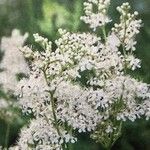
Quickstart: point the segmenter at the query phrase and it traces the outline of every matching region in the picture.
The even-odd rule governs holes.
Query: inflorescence
[[[105,28],[108,23],[112,21],[107,14],[110,3],[110,0],[89,0],[84,3],[85,16],[80,18],[93,29],[93,33],[72,33],[59,28],[60,38],[55,41],[57,48],[53,51],[52,43],[38,34],[34,34],[35,41],[41,45],[42,49],[41,51],[34,51],[30,48],[26,46],[21,49],[25,57],[29,60],[30,68],[29,78],[26,78],[20,81],[16,93],[20,94],[20,104],[24,113],[34,115],[33,119],[28,127],[26,127],[21,131],[20,138],[17,145],[22,149],[26,149],[29,147],[35,149],[61,150],[67,147],[69,143],[75,143],[77,139],[74,134],[76,130],[78,132],[89,132],[92,138],[101,143],[106,147],[110,147],[121,134],[122,123],[128,120],[134,121],[138,118],[144,117],[149,120],[150,114],[150,96],[149,85],[131,77],[127,72],[129,70],[133,71],[141,67],[141,61],[135,57],[134,51],[136,50],[135,46],[137,42],[135,38],[138,33],[141,26],[141,20],[137,19],[138,12],[130,13],[130,5],[127,3],[123,3],[122,7],[117,7],[117,9],[121,15],[119,23],[115,23],[114,26],[107,35]],[[94,31],[98,28],[102,29],[103,35],[99,36]]]

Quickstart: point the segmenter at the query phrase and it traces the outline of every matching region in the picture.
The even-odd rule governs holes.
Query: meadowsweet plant
[[[83,133],[88,132],[95,141],[101,143],[106,149],[110,149],[122,133],[122,126],[126,120],[134,121],[138,118],[144,117],[149,120],[150,114],[150,96],[149,85],[131,77],[128,73],[129,70],[133,71],[141,67],[141,62],[134,54],[136,42],[136,36],[139,32],[142,23],[138,16],[138,12],[131,12],[129,3],[124,3],[119,7],[117,9],[120,14],[120,19],[119,23],[115,23],[110,32],[106,31],[108,23],[112,21],[110,17],[107,14],[110,3],[110,0],[87,0],[84,4],[85,15],[80,18],[91,27],[92,32],[82,33],[72,33],[62,29],[59,29],[60,38],[55,41],[57,48],[54,50],[52,46],[52,42],[49,42],[47,38],[44,38],[38,34],[34,34],[35,42],[39,43],[41,47],[40,51],[30,48],[26,46],[21,49],[25,57],[29,60],[30,68],[29,79],[26,78],[20,81],[16,93],[18,93],[20,98],[20,105],[24,113],[33,116],[33,118],[28,126],[23,128],[20,134],[20,138],[18,141],[18,147],[23,150],[30,149],[57,150],[72,149],[71,145],[77,141],[76,132]],[[95,34],[101,29],[101,34]]]
[[[2,60],[0,64],[0,69],[2,70],[0,73],[0,83],[2,87],[2,89],[6,92],[14,91],[14,88],[17,84],[19,76],[18,78],[18,76],[22,74],[26,74],[30,71],[29,70],[28,66],[25,60],[23,55],[19,49],[21,47],[22,47],[26,40],[28,36],[28,34],[21,35],[20,31],[16,29],[15,28],[12,32],[12,35],[9,37],[2,37],[0,49],[3,54]]]
[[[11,124],[15,119],[19,119],[19,114],[17,111],[18,105],[16,99],[13,94],[13,92],[15,88],[17,85],[19,79],[17,78],[21,75],[26,74],[30,71],[27,64],[22,53],[22,52],[19,51],[19,47],[23,46],[24,43],[28,36],[27,33],[23,35],[21,35],[20,31],[16,29],[15,28],[12,32],[12,35],[9,37],[2,37],[1,42],[0,48],[3,55],[2,59],[0,63],[0,94],[0,119],[4,120],[7,125],[6,129],[5,142],[5,147],[9,146],[8,145],[8,142],[9,132]]]
[[[16,107],[17,107],[17,104],[14,103],[17,101],[15,101],[13,96],[12,95],[15,88],[15,86],[17,86],[18,79],[18,75],[21,74],[26,74],[30,71],[29,70],[27,63],[26,64],[23,54],[17,49],[23,45],[28,36],[27,33],[24,35],[23,36],[21,35],[19,30],[15,29],[12,31],[12,35],[9,37],[2,37],[1,41],[0,50],[1,48],[1,53],[3,53],[2,62],[1,60],[0,67],[1,70],[0,75],[0,82],[1,90],[0,88],[1,93],[0,104],[0,118],[8,121],[13,120],[14,113],[13,113],[11,108]]]

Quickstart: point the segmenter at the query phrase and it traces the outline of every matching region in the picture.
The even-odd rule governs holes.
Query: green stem
[[[104,37],[105,43],[107,38],[105,26],[105,24],[102,28],[102,32]]]
[[[52,111],[54,119],[55,127],[59,136],[61,136],[60,130],[59,127],[57,118],[55,110],[55,103],[53,95],[54,93],[49,91],[51,104]],[[49,86],[48,81],[46,74],[44,70],[42,70],[44,74],[45,80],[46,80],[47,86]],[[63,143],[62,148],[64,150],[65,150],[65,146]]]
[[[70,142],[68,148],[69,146],[69,150],[73,150],[73,144],[71,143]]]
[[[68,143],[68,150],[73,150],[73,145],[70,141],[70,143]],[[72,135],[73,128],[71,128],[69,133]]]
[[[5,138],[5,147],[7,150],[8,146],[9,137],[10,129],[10,124],[8,122],[7,126]]]
[[[57,121],[58,121],[57,118],[55,110],[55,104],[53,96],[53,92],[49,92],[50,96],[51,106],[54,119],[56,129],[59,136],[61,135],[60,132]],[[43,69],[44,76],[48,87],[49,83],[48,85],[48,79],[47,79],[45,71]]]
[[[123,54],[126,60],[127,57],[126,52],[124,44],[122,46],[123,52]],[[125,59],[125,66],[124,71],[126,75],[127,69],[127,63]]]
[[[54,119],[55,125],[55,126],[59,136],[61,135],[57,121],[58,121],[57,118],[55,110],[55,101],[54,103],[53,93],[50,92],[51,100],[51,104],[52,108],[51,106]]]
[[[110,146],[105,149],[107,150],[111,150],[111,146]]]

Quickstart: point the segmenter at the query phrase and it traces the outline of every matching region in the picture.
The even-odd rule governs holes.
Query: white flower
[[[149,99],[150,99],[150,97],[148,96],[147,100],[144,103],[142,107],[143,111],[145,112],[145,117],[146,117],[146,120],[149,120],[150,119],[150,100]],[[149,94],[150,95],[150,94]]]
[[[30,127],[24,127],[21,132],[19,142],[18,140],[18,145],[20,149],[25,150],[26,150],[30,147],[35,149],[39,149],[43,150],[47,149],[52,150],[62,150],[62,145],[63,143],[67,143],[71,141],[76,141],[76,138],[73,137],[64,131],[62,130],[60,131],[60,135],[58,134],[56,129],[52,124],[50,121],[44,120],[43,118],[39,118],[35,120],[32,120],[29,126]]]
[[[135,70],[137,68],[141,68],[141,60],[137,58],[136,58],[132,55],[128,55],[126,59],[127,64],[128,62],[129,68],[132,68],[130,69]]]
[[[86,89],[83,89],[77,85],[72,85],[71,83],[61,82],[58,86],[55,93],[55,98],[57,98],[58,107],[57,110],[58,118],[60,118],[63,122],[67,121],[69,125],[73,126],[74,129],[78,129],[80,133],[81,132],[84,132],[94,130],[98,122],[100,122],[102,117],[103,117],[99,112],[98,114],[98,109],[99,107],[103,107],[104,108],[108,106],[108,101],[103,91],[95,91],[91,89],[90,90]]]
[[[19,73],[28,74],[29,70],[28,66],[25,60],[23,55],[19,49],[19,47],[23,46],[23,45],[25,41],[28,36],[27,32],[24,36],[21,35],[19,30],[14,29],[12,32],[12,33],[11,37],[3,37],[1,41],[1,48],[4,53],[4,55],[2,61],[0,65],[0,68],[4,70],[4,71],[0,73],[0,82],[2,85],[5,91],[9,91],[12,90],[13,92],[15,85],[16,87],[18,80],[17,82],[17,77],[16,77]]]
[[[31,75],[29,79],[22,79],[19,83],[16,90],[16,94],[20,94],[20,100],[19,102],[22,108],[23,112],[29,114],[33,113],[36,116],[43,115],[44,111],[49,111],[50,107],[48,108],[47,106],[50,102],[50,96],[48,92],[48,88],[45,80],[43,76],[35,76],[34,74],[32,75]]]
[[[113,131],[112,127],[109,125],[106,130],[106,133],[112,133]]]
[[[107,43],[108,43],[110,47],[112,47],[113,50],[115,47],[119,47],[121,43],[119,39],[113,31],[107,38]]]
[[[6,101],[8,100],[0,99],[0,109],[4,109],[8,107],[9,105],[10,104]]]
[[[122,6],[118,7],[117,8],[117,9],[121,15],[120,18],[120,22],[119,24],[115,24],[113,30],[112,28],[113,32],[115,32],[117,36],[125,47],[125,48],[128,52],[129,50],[133,51],[137,48],[135,48],[136,43],[135,38],[138,33],[139,33],[139,28],[140,30],[142,21],[140,19],[138,20],[136,19],[138,14],[137,12],[132,13],[134,14],[129,13],[130,7],[129,3],[123,3]]]
[[[136,118],[139,118],[144,115],[144,111],[147,109],[143,109],[143,105],[146,105],[143,103],[145,98],[148,98],[148,96],[147,96],[149,92],[148,89],[148,85],[144,83],[136,81],[136,80],[129,77],[130,76],[124,77],[125,76],[121,76],[107,81],[106,82],[106,91],[108,92],[109,96],[109,97],[115,105],[119,104],[121,108],[120,109],[120,113],[118,110],[117,118],[115,119],[125,121],[128,119],[132,121],[135,121]],[[141,104],[138,103],[138,99],[141,99]]]
[[[82,16],[81,19],[82,20],[86,23],[90,25],[90,29],[91,28],[95,30],[98,26],[99,27],[103,26],[111,21],[107,15],[107,10],[109,6],[110,2],[110,0],[88,0],[88,1],[84,3],[84,6],[85,16]],[[95,6],[97,10],[95,13]]]

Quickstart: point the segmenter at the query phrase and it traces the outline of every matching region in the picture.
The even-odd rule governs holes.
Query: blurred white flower
[[[10,90],[14,90],[14,89],[17,84],[17,75],[20,73],[26,74],[25,75],[29,73],[29,69],[24,57],[22,53],[19,49],[25,42],[28,36],[27,32],[24,36],[21,35],[19,30],[15,29],[12,32],[12,33],[11,37],[3,37],[1,41],[1,49],[4,54],[3,59],[2,57],[2,61],[0,64],[0,68],[4,70],[0,73],[0,84],[2,84],[3,88],[6,92]]]

